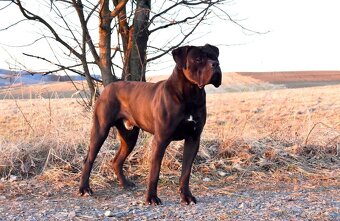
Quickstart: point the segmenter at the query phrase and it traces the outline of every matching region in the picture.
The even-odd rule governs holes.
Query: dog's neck
[[[187,79],[184,74],[182,69],[178,67],[177,68],[177,64],[172,73],[166,82],[166,84],[170,86],[174,92],[175,92],[183,96],[184,96],[189,93],[190,93],[190,97],[191,96],[195,94],[200,95],[205,92],[204,88],[201,89],[197,86],[199,85],[194,84]]]

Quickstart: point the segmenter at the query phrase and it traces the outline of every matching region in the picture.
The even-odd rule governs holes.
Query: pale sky
[[[207,43],[217,45],[220,49],[220,63],[223,71],[285,71],[308,70],[340,70],[340,0],[236,0],[231,4],[226,5],[225,10],[236,20],[245,27],[266,34],[257,34],[246,31],[234,24],[218,20],[214,20],[210,26],[201,27],[193,38],[192,45],[201,45]],[[33,69],[48,68],[37,61],[22,56],[22,52],[34,53],[49,55],[49,46],[38,45],[30,48],[20,47],[9,47],[9,45],[23,45],[29,43],[37,31],[30,27],[20,25],[5,31],[0,31],[0,69],[7,69],[16,63],[15,59],[19,62]],[[149,70],[157,70],[148,74],[160,74],[171,73],[174,64],[171,57],[162,58],[165,62],[156,62],[150,65]],[[10,9],[5,11],[0,11],[0,29],[4,28],[8,23],[20,20],[20,12]],[[0,8],[9,3],[0,1]]]

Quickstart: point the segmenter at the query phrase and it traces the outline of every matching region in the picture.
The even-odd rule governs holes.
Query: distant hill
[[[0,87],[5,86],[10,86],[29,85],[56,82],[61,82],[73,80],[73,81],[84,80],[85,78],[81,76],[75,75],[77,76],[65,76],[54,74],[50,74],[46,75],[39,73],[32,73],[25,71],[14,71],[10,70],[0,69]]]
[[[340,71],[289,71],[285,72],[238,72],[236,73],[242,76],[248,77],[273,84],[286,85],[284,86],[288,88],[311,87],[316,86],[333,85],[340,84]]]
[[[207,93],[221,93],[230,92],[272,90],[290,88],[298,88],[318,86],[336,85],[340,84],[340,71],[296,71],[294,72],[227,72],[223,73],[222,84],[219,88],[209,85],[205,87]],[[86,82],[81,76],[72,76],[72,83],[67,76],[33,74],[25,72],[17,72],[0,69],[0,99],[10,99],[14,98],[18,99],[39,97],[58,98],[74,97],[82,95],[88,90]],[[170,76],[163,75],[146,77],[148,82],[155,82],[166,79]]]

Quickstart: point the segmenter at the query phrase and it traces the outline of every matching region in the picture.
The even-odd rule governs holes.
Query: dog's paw
[[[91,196],[93,195],[93,193],[92,189],[88,186],[86,187],[81,187],[79,188],[79,192],[80,196],[84,196],[86,193]]]
[[[123,189],[130,190],[136,187],[136,185],[132,182],[128,180],[125,180],[124,182],[120,184]]]
[[[180,195],[181,199],[181,203],[188,205],[191,204],[196,204],[197,202],[196,198],[190,194],[182,194]]]
[[[161,205],[162,203],[160,199],[155,195],[150,195],[146,197],[146,205],[156,205],[154,206],[158,205]]]

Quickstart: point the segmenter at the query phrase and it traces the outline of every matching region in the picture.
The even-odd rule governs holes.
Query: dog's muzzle
[[[221,84],[222,78],[222,74],[220,68],[221,67],[216,67],[214,71],[210,81],[210,84],[213,84],[216,88],[220,86]]]

